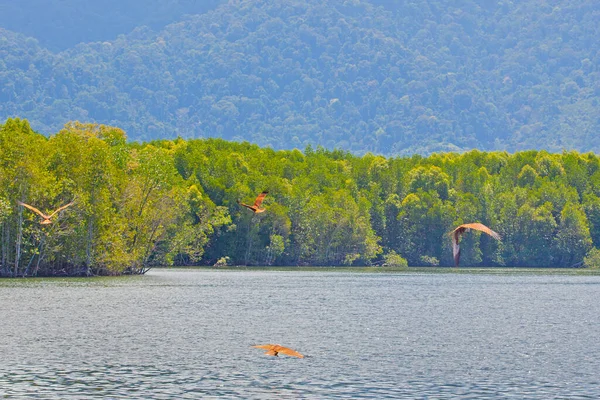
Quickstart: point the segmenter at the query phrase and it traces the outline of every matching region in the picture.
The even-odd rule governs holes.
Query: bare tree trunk
[[[41,261],[43,259],[44,253],[44,247],[46,236],[46,232],[43,232],[40,240],[40,244],[38,252],[38,257],[35,269],[32,274],[32,276],[37,276]]]
[[[148,241],[144,254],[142,261],[142,265],[140,266],[139,273],[144,274],[152,268],[148,266],[148,261],[153,250],[156,244],[154,243],[156,231],[161,227],[160,221],[154,226]]]
[[[93,218],[90,218],[89,222],[88,223],[88,231],[86,247],[86,276],[90,276],[90,271],[92,260],[92,251],[93,229]]]
[[[19,266],[21,254],[21,248],[23,228],[23,207],[19,205],[18,208],[18,214],[17,235],[16,242],[15,257],[13,277],[17,277],[18,275]]]
[[[340,219],[338,223],[331,234],[331,235],[327,243],[325,251],[325,262],[329,262],[331,251],[330,253],[331,246],[336,234],[342,225],[344,222],[345,224],[345,219]]]
[[[7,266],[7,226],[8,224],[6,222],[2,224],[2,254],[1,258],[0,263],[2,270],[2,274],[4,274]]]
[[[141,204],[140,203],[140,208],[138,213],[138,217],[141,217],[143,213],[146,204],[148,200],[151,193],[155,187],[156,186],[151,184],[150,187],[145,195]],[[132,242],[132,249],[134,248],[137,242],[139,228],[140,227],[136,225],[134,228],[134,236]],[[142,193],[144,193],[145,188],[143,188]]]
[[[275,226],[272,226],[271,232],[269,238],[269,243],[266,257],[265,262],[267,263],[265,264],[270,266],[273,261],[274,257],[273,258],[272,241],[271,239],[275,233]]]
[[[251,224],[254,219],[254,215],[249,222],[248,225],[248,231],[247,236],[246,234],[248,244],[247,247],[245,255],[245,260],[244,262],[246,266],[248,265],[248,261],[251,249],[252,243],[252,238],[250,234]]]

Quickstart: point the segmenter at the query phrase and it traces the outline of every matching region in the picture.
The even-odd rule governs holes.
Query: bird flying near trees
[[[263,345],[255,345],[251,347],[269,350],[264,354],[272,356],[278,356],[279,353],[299,358],[304,358],[304,356],[298,352],[292,349],[276,344],[267,344]]]
[[[460,254],[460,249],[459,242],[462,235],[467,231],[471,229],[478,230],[487,234],[497,240],[501,239],[500,235],[481,223],[469,223],[460,225],[448,234],[452,236],[453,244],[453,254],[456,268],[459,264]]]
[[[248,205],[238,201],[238,205],[239,204],[253,211],[255,214],[263,212],[267,210],[264,208],[260,208],[261,205],[264,199],[268,193],[268,191],[262,191],[257,197],[253,205]]]
[[[40,224],[45,225],[52,223],[51,218],[59,212],[70,206],[75,203],[74,202],[74,201],[62,206],[55,210],[52,214],[48,215],[45,214],[36,208],[20,201],[18,201],[18,204],[27,208],[33,211],[42,217],[43,219],[40,223]]]

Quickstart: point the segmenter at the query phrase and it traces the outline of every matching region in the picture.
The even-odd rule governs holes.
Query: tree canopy
[[[513,153],[497,152],[436,153],[426,157],[419,156],[386,158],[368,153],[360,157],[342,150],[328,150],[321,147],[278,151],[245,142],[233,142],[220,139],[180,139],[129,143],[123,130],[111,126],[73,122],[48,137],[33,131],[27,120],[9,119],[0,127],[0,227],[1,241],[0,276],[139,273],[158,265],[405,265],[404,258],[410,266],[453,265],[451,240],[447,233],[461,223],[482,222],[503,236],[500,242],[474,232],[463,235],[461,266],[513,266],[568,267],[582,262],[591,249],[600,247],[600,158],[593,153],[530,151]],[[47,212],[74,200],[75,204],[56,215],[51,224],[41,226],[39,216],[17,204],[19,200]],[[269,192],[262,204],[266,211],[257,215],[236,203],[240,200],[250,204],[263,189]]]

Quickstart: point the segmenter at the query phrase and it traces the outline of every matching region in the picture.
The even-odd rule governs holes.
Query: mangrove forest
[[[500,242],[475,230],[461,238],[461,266],[571,267],[580,266],[587,255],[590,260],[600,245],[600,159],[596,154],[571,151],[552,153],[544,151],[439,153],[389,158],[368,153],[359,157],[343,150],[327,150],[321,147],[278,151],[251,144],[214,139],[180,139],[142,142],[128,141],[123,129],[104,125],[71,122],[58,132],[47,137],[32,130],[27,120],[8,119],[0,127],[0,276],[140,274],[155,266],[230,265],[334,266],[407,264],[413,266],[453,266],[452,241],[448,234],[459,224],[477,222],[487,225],[501,236]],[[251,204],[260,192],[267,191],[261,206],[265,211],[257,214],[237,202]],[[70,202],[47,222],[24,203],[48,215]]]

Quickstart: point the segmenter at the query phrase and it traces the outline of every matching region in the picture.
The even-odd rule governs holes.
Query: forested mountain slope
[[[92,1],[70,0],[51,1],[45,0],[0,0],[0,27],[38,39],[42,46],[54,52],[64,50],[82,42],[113,40],[119,34],[125,34],[140,26],[147,26],[153,29],[161,29],[166,25],[177,21],[187,14],[201,14],[213,9],[228,0],[106,0]]]
[[[591,150],[600,151],[600,74],[600,3],[590,0],[496,2],[460,1],[381,2],[385,7],[361,0],[345,1],[250,0],[228,2],[207,13],[186,18],[155,32],[142,27],[111,41],[83,44],[54,55],[34,40],[0,29],[0,120],[10,116],[28,117],[33,128],[45,134],[58,130],[69,120],[95,121],[123,127],[131,139],[143,140],[177,137],[217,137],[247,141],[276,148],[303,148],[309,144],[363,153],[367,151],[392,155],[476,148],[517,150],[530,148]]]

